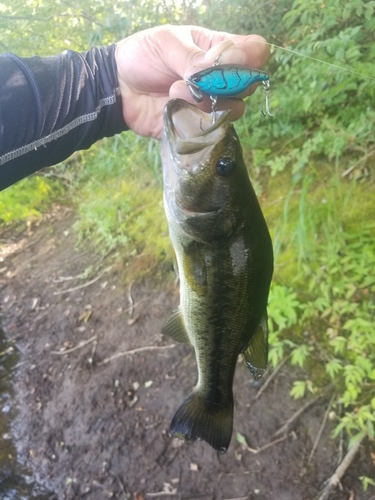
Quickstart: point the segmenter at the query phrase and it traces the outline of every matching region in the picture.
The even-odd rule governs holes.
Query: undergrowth
[[[348,436],[350,446],[365,434],[371,439],[375,439],[375,330],[373,326],[375,314],[375,278],[373,271],[375,264],[375,210],[373,185],[343,180],[333,165],[332,171],[321,167],[306,169],[301,180],[295,183],[288,195],[275,204],[270,199],[266,213],[271,223],[274,238],[276,264],[274,282],[269,298],[270,336],[270,361],[275,366],[289,353],[292,364],[305,369],[305,377],[295,382],[290,394],[295,398],[300,398],[309,393],[320,393],[331,384],[335,395],[336,423],[334,437],[344,430]]]
[[[0,226],[8,223],[34,220],[40,217],[49,207],[52,201],[56,199],[62,192],[62,187],[58,182],[38,176],[34,176],[25,179],[10,187],[2,191],[0,195]]]
[[[130,132],[105,141],[91,149],[80,171],[78,184],[75,189],[75,199],[77,206],[78,219],[75,223],[79,244],[84,244],[87,239],[93,243],[99,253],[106,253],[115,249],[125,262],[133,258],[137,259],[136,271],[138,277],[155,270],[155,266],[171,259],[171,246],[163,206],[159,152],[159,144],[155,141],[149,141],[139,138]]]

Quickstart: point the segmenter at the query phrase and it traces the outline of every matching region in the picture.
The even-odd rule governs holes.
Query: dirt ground
[[[107,498],[140,500],[153,498],[187,500],[199,499],[208,500],[312,500],[335,470],[339,453],[338,442],[329,440],[334,424],[328,421],[311,464],[307,463],[330,398],[320,400],[301,416],[280,440],[257,454],[253,451],[277,440],[273,435],[306,401],[292,401],[287,394],[298,375],[285,365],[258,399],[254,400],[270,373],[257,384],[253,383],[246,368],[239,362],[235,379],[235,415],[232,442],[226,455],[220,455],[203,442],[185,443],[170,437],[168,428],[175,411],[196,382],[196,366],[192,347],[174,344],[160,334],[161,328],[178,302],[178,290],[171,273],[167,275],[165,285],[133,282],[130,293],[123,276],[127,268],[112,264],[111,255],[102,260],[91,247],[77,249],[73,228],[74,212],[58,205],[50,217],[35,226],[4,231],[0,236],[0,305],[3,317],[3,328],[8,341],[13,341],[19,357],[14,382],[15,393],[13,403],[18,413],[12,427],[20,462],[33,471],[36,481],[54,493],[50,498],[102,500]],[[364,493],[358,476],[365,475],[375,478],[374,449],[365,444],[335,493],[331,495],[332,500],[375,500],[375,488],[370,488]],[[238,442],[237,433],[245,437],[247,445]],[[87,276],[80,275],[91,268]]]

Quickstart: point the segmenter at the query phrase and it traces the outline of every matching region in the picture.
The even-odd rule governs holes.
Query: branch
[[[375,153],[375,148],[371,148],[366,154],[350,167],[342,173],[342,177],[344,177],[351,173],[355,168],[363,162],[365,161]]]
[[[113,266],[110,266],[103,270],[103,271],[100,275],[93,279],[83,284],[67,289],[53,292],[54,295],[58,295],[66,293],[70,293],[74,291],[79,290],[93,284],[101,279],[103,275],[111,270]]]
[[[289,428],[305,411],[316,403],[322,396],[318,396],[313,399],[309,401],[303,406],[296,411],[284,424],[283,426],[278,429],[274,435],[274,437],[275,437],[282,434],[286,434]]]
[[[318,445],[325,427],[328,417],[330,411],[332,406],[333,401],[336,395],[335,393],[334,393],[331,398],[326,410],[323,420],[316,438],[311,452],[309,456],[307,464],[309,465],[311,462]]]
[[[120,357],[121,357],[134,354],[141,352],[152,350],[157,350],[168,349],[176,347],[176,344],[170,344],[172,345],[158,346],[147,346],[127,351],[117,353],[109,358],[105,358],[105,359],[96,365],[101,366],[107,364],[112,361]]]
[[[292,355],[289,355],[283,359],[280,363],[270,375],[264,383],[253,399],[252,404],[256,402],[261,396],[263,393],[268,387],[272,381],[276,376],[287,361],[290,357]]]
[[[329,496],[332,491],[340,482],[342,478],[351,464],[360,448],[360,446],[366,435],[364,434],[349,450],[343,460],[329,480],[328,480],[326,485],[319,495],[316,498],[316,500],[328,500]]]
[[[75,347],[66,350],[60,351],[50,351],[51,354],[56,355],[63,355],[71,353],[83,347],[96,340],[97,338],[97,336],[95,334],[94,336],[87,340],[79,342]]]
[[[285,440],[288,436],[286,434],[283,436],[273,441],[268,443],[260,448],[256,449],[252,449],[248,445],[246,449],[253,454],[257,454]]]

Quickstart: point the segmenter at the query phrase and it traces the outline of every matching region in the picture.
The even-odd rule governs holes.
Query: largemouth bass
[[[199,375],[197,385],[177,411],[171,423],[170,431],[173,436],[187,440],[203,439],[215,449],[224,453],[230,444],[233,420],[233,397],[232,386],[238,354],[242,354],[254,378],[260,378],[267,366],[267,323],[266,308],[273,267],[272,245],[267,226],[244,164],[240,142],[229,117],[229,112],[218,112],[213,125],[211,115],[180,99],[168,101],[164,115],[164,135],[162,146],[164,189],[164,202],[170,235],[175,252],[180,283],[180,307],[174,311],[162,332],[177,341],[191,343],[195,350]]]

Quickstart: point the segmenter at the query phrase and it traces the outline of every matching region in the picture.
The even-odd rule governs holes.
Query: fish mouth
[[[171,145],[174,152],[180,155],[184,155],[198,153],[205,149],[218,143],[225,135],[230,124],[230,111],[217,111],[214,118],[212,113],[207,113],[201,110],[196,106],[181,99],[173,99],[168,102],[165,108],[164,115],[164,120],[165,134]]]

